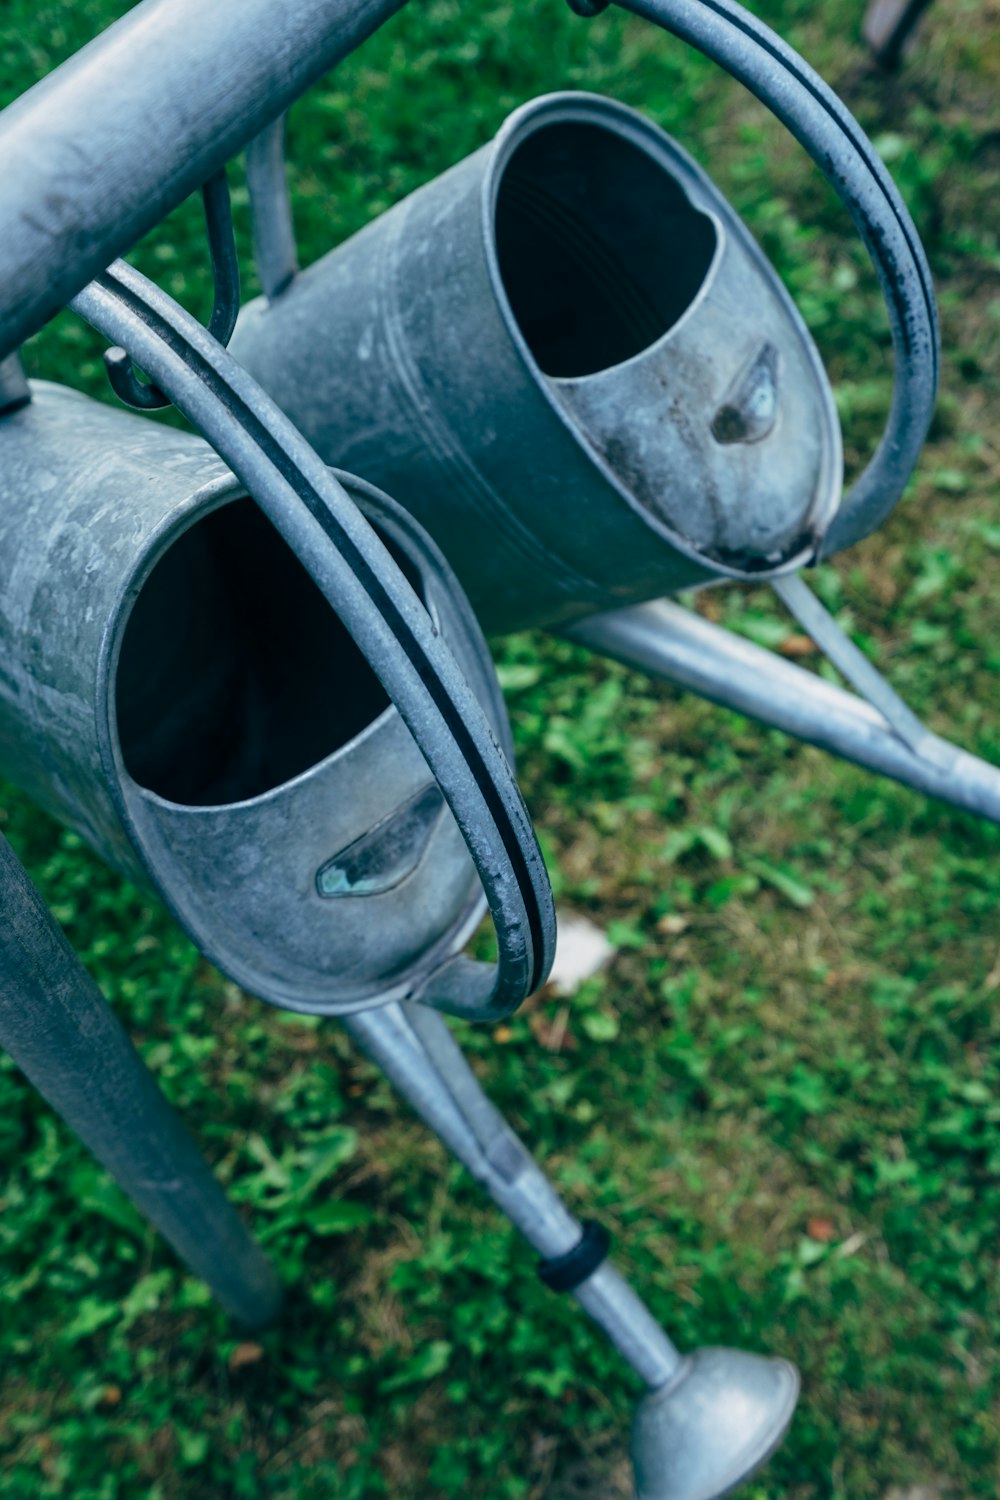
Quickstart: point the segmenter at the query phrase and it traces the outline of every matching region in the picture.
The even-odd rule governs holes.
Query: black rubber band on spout
[[[590,1277],[606,1259],[610,1251],[611,1239],[609,1232],[596,1221],[588,1220],[582,1224],[582,1236],[576,1246],[564,1255],[541,1261],[538,1268],[539,1277],[551,1290],[559,1292],[572,1291]]]

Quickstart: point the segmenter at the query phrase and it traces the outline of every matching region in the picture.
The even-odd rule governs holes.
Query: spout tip
[[[751,1476],[776,1450],[786,1433],[798,1399],[800,1384],[798,1372],[788,1361],[719,1348],[702,1349],[687,1357],[673,1381],[643,1399],[636,1416],[631,1443],[637,1500],[720,1500]]]

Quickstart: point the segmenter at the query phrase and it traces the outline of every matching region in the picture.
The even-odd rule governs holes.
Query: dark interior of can
[[[500,177],[495,212],[495,231],[500,273],[515,319],[541,371],[552,377],[583,377],[627,360],[652,345],[677,322],[694,299],[709,270],[716,245],[715,228],[710,218],[693,208],[681,187],[658,161],[630,141],[602,125],[562,121],[538,128],[514,150]]]
[[[252,501],[242,498],[208,514],[181,535],[157,562],[140,592],[126,626],[117,674],[115,707],[124,766],[137,783],[171,801],[192,806],[220,805],[253,798],[309,769],[358,734],[389,706],[387,695],[357,646],[299,561]],[[384,541],[419,593],[421,583],[415,569],[383,534]]]

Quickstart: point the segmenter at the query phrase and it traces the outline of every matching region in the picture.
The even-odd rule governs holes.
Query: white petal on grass
[[[575,994],[582,984],[605,968],[617,950],[601,928],[584,916],[560,910],[557,914],[557,939],[555,956],[547,987],[551,993],[565,997]]]

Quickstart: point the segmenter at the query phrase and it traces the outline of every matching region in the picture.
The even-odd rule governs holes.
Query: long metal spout
[[[873,705],[672,602],[661,601],[595,616],[566,628],[562,633],[593,650],[656,677],[680,684],[719,704],[735,710],[956,807],[1000,824],[1000,769],[956,747],[952,756],[927,756],[910,747]]]
[[[758,1468],[779,1444],[791,1419],[799,1393],[798,1373],[787,1361],[731,1349],[701,1349],[683,1357],[629,1283],[601,1255],[561,1285],[549,1275],[543,1276],[554,1289],[569,1290],[649,1389],[637,1412],[632,1444],[637,1500],[720,1500]],[[586,1241],[585,1227],[570,1213],[543,1172],[480,1087],[462,1051],[440,1016],[416,1004],[394,1004],[345,1019],[351,1037],[378,1066],[436,1135],[470,1171],[550,1267],[566,1268]]]

